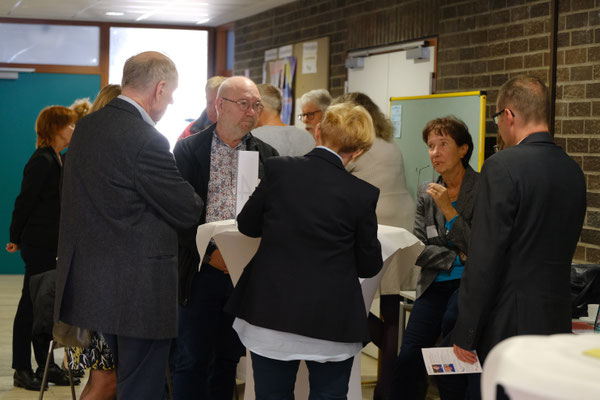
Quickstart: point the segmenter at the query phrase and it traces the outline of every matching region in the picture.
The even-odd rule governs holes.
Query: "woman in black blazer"
[[[381,249],[377,236],[377,223],[375,211],[379,189],[349,174],[343,167],[371,146],[374,136],[371,118],[364,107],[343,103],[328,108],[322,121],[316,128],[316,148],[303,157],[275,157],[265,161],[265,176],[238,216],[239,231],[251,237],[263,237],[257,253],[245,269],[226,308],[237,317],[233,325],[244,344],[252,353],[256,398],[293,398],[294,383],[300,360],[306,360],[309,371],[311,398],[328,394],[340,399],[346,397],[353,358],[362,348],[362,343],[369,340],[366,312],[358,277],[373,277],[382,267]]]
[[[5,249],[12,254],[20,249],[25,265],[25,273],[22,293],[13,325],[13,357],[12,366],[15,370],[14,385],[30,390],[39,390],[41,386],[41,374],[43,370],[50,338],[46,337],[32,336],[33,311],[29,288],[30,276],[56,268],[57,247],[59,227],[60,203],[59,187],[62,164],[60,152],[68,146],[78,116],[73,110],[60,106],[53,106],[43,109],[36,120],[37,148],[25,166],[20,193],[16,199],[10,229],[10,240]],[[53,363],[49,371],[49,381],[61,385],[69,385],[68,380],[63,372]],[[37,374],[33,373],[31,366],[31,345],[32,341],[38,367]]]

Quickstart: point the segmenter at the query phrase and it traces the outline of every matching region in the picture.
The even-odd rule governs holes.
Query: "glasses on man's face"
[[[315,111],[301,114],[298,114],[298,119],[301,121],[305,118],[310,121],[312,121],[314,118],[315,114],[321,112],[321,110],[319,110]]]
[[[230,101],[228,102],[236,103],[241,111],[247,111],[250,107],[251,106],[254,111],[258,113],[259,112],[263,111],[263,107],[262,102],[258,101],[251,105],[248,101],[244,99],[236,101],[223,97],[223,100]]]
[[[498,124],[498,117],[504,112],[508,110],[513,117],[516,115],[512,112],[512,110],[506,108],[499,111],[492,116],[492,119],[497,126]]]

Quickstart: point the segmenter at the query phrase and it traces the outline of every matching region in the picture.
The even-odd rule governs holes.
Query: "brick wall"
[[[346,76],[344,62],[348,51],[434,36],[438,36],[437,92],[484,90],[488,93],[486,129],[490,138],[495,135],[496,127],[489,118],[495,110],[494,106],[499,87],[512,76],[523,74],[535,75],[547,82],[551,80],[553,24],[551,16],[553,0],[395,0],[301,0],[236,22],[235,73],[242,73],[248,67],[252,80],[261,81],[264,50],[325,36],[331,39],[329,89],[334,96],[341,94]],[[575,255],[576,261],[600,263],[600,0],[559,0],[558,6],[555,140],[580,164],[586,175],[588,188],[588,210],[582,235]]]

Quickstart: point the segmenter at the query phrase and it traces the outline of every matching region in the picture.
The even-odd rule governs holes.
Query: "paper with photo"
[[[455,355],[452,347],[438,347],[434,348],[423,348],[422,350],[423,358],[428,375],[460,374],[482,373],[482,369],[479,360],[474,364],[470,364],[460,361]]]

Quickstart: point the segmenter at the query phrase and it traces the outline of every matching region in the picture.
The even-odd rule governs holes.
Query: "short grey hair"
[[[311,103],[319,107],[321,111],[325,111],[332,101],[332,98],[329,92],[325,89],[316,89],[308,92],[303,95],[300,100],[301,107],[305,106],[306,104]]]
[[[261,103],[267,108],[274,110],[280,115],[282,108],[282,97],[281,93],[279,89],[273,85],[269,84],[258,84],[257,87],[259,91],[261,98]]]
[[[142,91],[146,90],[150,88],[160,81],[164,81],[172,83],[177,81],[178,75],[176,67],[172,60],[164,54],[157,52],[144,52],[131,57],[126,61],[124,66],[121,86],[124,88],[129,87],[135,90]]]

